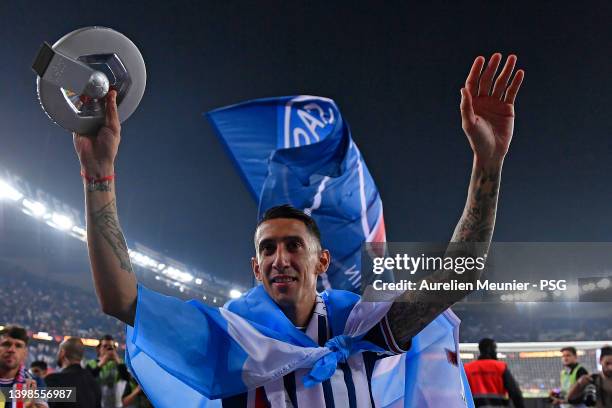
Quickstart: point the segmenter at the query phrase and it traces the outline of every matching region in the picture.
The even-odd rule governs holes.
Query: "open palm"
[[[462,126],[477,158],[484,163],[503,160],[508,150],[513,135],[514,117],[514,102],[524,76],[524,71],[518,70],[509,85],[508,84],[516,63],[516,56],[510,55],[507,59],[506,63],[493,85],[493,80],[502,57],[498,52],[492,56],[486,68],[482,73],[485,61],[484,57],[477,57],[466,80],[465,87],[461,89],[461,104]]]

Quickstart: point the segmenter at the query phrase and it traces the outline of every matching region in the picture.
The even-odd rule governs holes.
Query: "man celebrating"
[[[27,347],[29,338],[25,329],[19,326],[6,326],[0,332],[0,387],[4,387],[0,395],[0,408],[8,407],[12,404],[4,402],[10,400],[10,391],[22,391],[42,389],[45,387],[44,381],[40,378],[32,376],[24,366],[28,353]],[[47,403],[42,399],[27,400],[24,405],[24,400],[15,402],[28,408],[39,408],[48,407]]]
[[[307,214],[287,206],[274,207],[266,213],[255,231],[256,256],[252,260],[253,274],[262,284],[225,308],[216,311],[199,304],[182,304],[138,286],[130,262],[126,243],[118,221],[114,182],[114,162],[120,139],[120,127],[114,91],[107,98],[107,120],[97,135],[73,135],[85,182],[88,246],[95,285],[103,310],[132,326],[133,355],[146,354],[141,367],[157,367],[209,399],[221,399],[223,406],[372,406],[370,356],[404,352],[410,347],[412,339],[439,314],[466,294],[460,293],[436,304],[428,303],[424,295],[417,292],[405,293],[392,304],[370,306],[358,301],[357,296],[342,291],[316,292],[317,277],[326,271],[331,261],[330,253],[322,248],[318,227]],[[486,67],[484,57],[476,58],[461,92],[462,125],[474,153],[473,169],[465,208],[451,241],[490,243],[493,231],[502,165],[512,137],[514,121],[514,101],[524,76],[522,69],[512,76],[517,57],[510,55],[498,78],[494,78],[502,57],[494,53]],[[166,341],[169,332],[181,338],[181,346]],[[471,281],[479,277],[467,274],[452,277]],[[138,378],[147,393],[148,383]],[[437,278],[450,281],[448,274]]]

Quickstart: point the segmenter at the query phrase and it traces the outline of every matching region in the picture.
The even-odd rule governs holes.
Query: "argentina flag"
[[[347,291],[328,291],[321,295],[327,309],[333,337],[321,347],[291,322],[267,294],[262,286],[257,286],[238,299],[230,302],[222,308],[214,308],[194,300],[187,302],[157,293],[139,285],[135,324],[126,328],[126,363],[155,407],[201,408],[222,407],[221,399],[255,389],[280,379],[285,375],[298,369],[305,369],[306,375],[298,379],[304,387],[310,388],[330,378],[340,363],[363,351],[384,352],[381,348],[363,339],[364,335],[383,318],[391,306],[391,302],[362,302],[357,295]]]
[[[365,242],[386,242],[385,229],[381,199],[373,179],[358,148],[352,139],[348,124],[344,121],[335,102],[328,98],[302,95],[254,100],[209,112],[208,116],[254,198],[258,203],[260,217],[270,207],[282,204],[290,204],[307,212],[315,219],[321,231],[323,246],[331,251],[332,263],[320,283],[324,289],[342,289],[358,292],[361,282],[361,245]],[[413,338],[411,349],[404,355],[384,358],[377,365],[372,384],[376,407],[473,407],[473,402],[459,354],[459,320],[449,308]]]

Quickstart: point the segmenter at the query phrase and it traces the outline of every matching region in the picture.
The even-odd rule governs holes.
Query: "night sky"
[[[71,135],[48,120],[38,104],[31,64],[42,41],[53,42],[74,29],[95,24],[119,30],[138,45],[147,65],[147,88],[139,109],[123,126],[123,138],[116,166],[119,213],[126,237],[212,274],[220,274],[245,286],[251,285],[250,261],[256,205],[202,113],[218,107],[258,97],[305,94],[331,97],[337,102],[381,192],[389,241],[448,241],[464,206],[472,157],[459,123],[459,91],[476,55],[517,53],[519,65],[527,74],[517,99],[515,136],[505,163],[495,237],[496,241],[612,241],[612,182],[612,117],[609,97],[612,93],[612,4],[604,2],[540,2],[536,5],[496,1],[435,3],[294,1],[222,2],[179,2],[80,1],[4,2],[0,3],[0,165],[77,208],[83,207],[82,187]]]

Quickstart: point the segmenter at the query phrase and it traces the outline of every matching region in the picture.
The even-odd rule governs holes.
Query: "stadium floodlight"
[[[71,229],[73,225],[73,221],[67,216],[59,213],[53,213],[51,219],[51,225],[61,230],[67,230]]]
[[[86,230],[76,225],[72,227],[72,232],[73,232],[80,235],[85,236],[86,236]]]
[[[229,293],[230,298],[235,299],[236,299],[242,296],[242,293],[239,291],[235,289],[231,289]]]
[[[21,199],[24,195],[15,188],[8,183],[2,180],[0,180],[0,199],[4,199],[5,198],[9,199],[13,201],[17,201]]]
[[[595,290],[596,288],[595,284],[591,282],[591,283],[586,284],[582,286],[583,291],[588,292]]]
[[[195,278],[190,273],[184,272],[176,268],[172,267],[166,267],[162,272],[171,278],[181,282],[186,283],[190,282]]]
[[[601,289],[607,289],[610,287],[610,283],[611,283],[609,278],[604,278],[597,282],[596,286]]]
[[[87,242],[87,234],[85,229],[77,225],[74,225],[71,230],[73,236],[82,241],[83,242]]]
[[[147,268],[156,269],[158,268],[159,264],[158,262],[148,256],[133,250],[128,250],[129,255],[133,262],[140,266]]]
[[[40,331],[37,333],[35,333],[31,336],[35,339],[40,340],[44,340],[49,341],[53,340],[53,337],[48,334],[48,332],[40,332]]]
[[[36,217],[40,217],[44,215],[47,211],[45,206],[42,203],[35,201],[30,200],[26,198],[21,202],[26,211],[27,209],[27,213]]]

